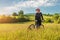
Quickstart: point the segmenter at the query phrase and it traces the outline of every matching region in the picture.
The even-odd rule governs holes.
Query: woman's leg
[[[41,25],[41,20],[38,21],[39,29]]]
[[[35,28],[39,27],[38,26],[38,20],[36,20],[35,23]]]

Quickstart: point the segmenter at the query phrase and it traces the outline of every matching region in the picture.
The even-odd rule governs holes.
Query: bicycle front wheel
[[[33,24],[31,24],[28,28],[28,29],[32,30],[30,29],[35,29],[35,25]]]

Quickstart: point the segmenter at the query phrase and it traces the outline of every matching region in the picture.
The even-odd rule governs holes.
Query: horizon
[[[60,0],[0,0],[0,15],[5,14],[6,15],[10,15],[14,12],[18,13],[18,11],[23,10],[25,14],[28,13],[35,13],[35,9],[38,8],[40,8],[42,13],[47,13],[45,14],[49,13],[52,14],[56,13],[60,13]]]

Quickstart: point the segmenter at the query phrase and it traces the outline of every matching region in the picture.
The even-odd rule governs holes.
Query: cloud
[[[15,5],[15,6],[20,7],[34,7],[45,6],[54,6],[54,5],[56,1],[57,0],[29,0],[31,1],[20,2]]]
[[[45,6],[46,7],[55,6],[55,3],[58,1],[56,0],[26,0],[28,1],[23,1],[25,2],[21,1],[11,6],[4,7],[0,9],[1,10],[0,13],[6,13],[4,14],[9,13],[11,13],[9,12],[20,10],[22,8],[32,8],[30,7],[34,8],[42,6],[44,7]]]

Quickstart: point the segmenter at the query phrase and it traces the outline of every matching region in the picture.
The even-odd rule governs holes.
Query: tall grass
[[[46,25],[44,29],[42,28],[41,28],[37,30],[35,29],[31,30],[27,30],[25,27],[24,30],[21,24],[22,29],[19,29],[11,31],[1,31],[0,34],[0,40],[60,40],[60,27],[59,26],[60,24],[56,26],[55,24],[51,25],[52,24],[47,24],[49,25]],[[26,24],[25,25],[26,27]],[[15,25],[14,24],[14,26],[15,26]],[[23,26],[24,26],[24,25],[23,24]]]

